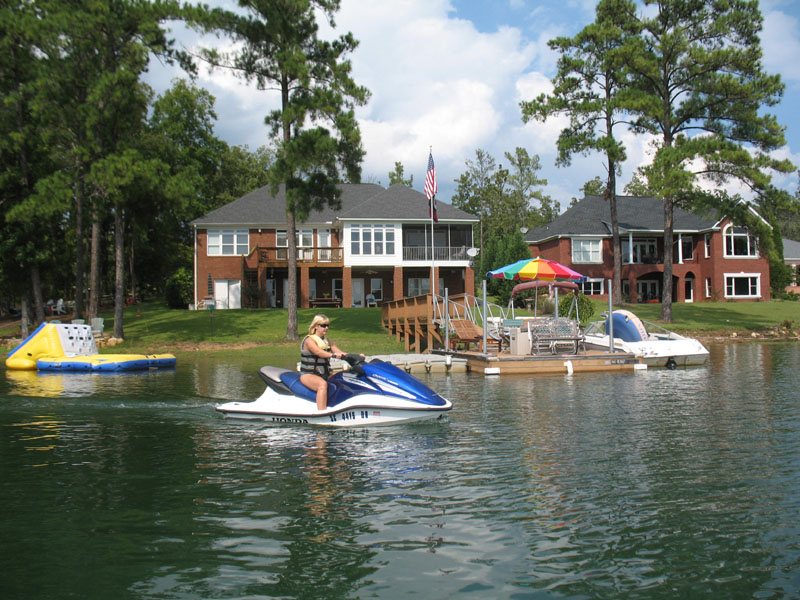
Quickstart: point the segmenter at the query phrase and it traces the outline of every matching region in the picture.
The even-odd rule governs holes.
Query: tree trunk
[[[296,233],[296,219],[289,199],[291,191],[289,188],[287,175],[285,182],[285,194],[287,201],[287,208],[286,215],[287,219],[288,265],[288,295],[286,340],[299,340],[298,332],[297,294]],[[289,83],[287,78],[284,74],[281,81],[283,125],[283,141],[286,145],[291,139],[291,120],[288,114],[289,98]]]
[[[621,285],[621,248],[616,200],[616,176],[615,172],[616,166],[615,161],[608,159],[608,182],[606,193],[609,202],[610,210],[610,216],[612,228],[613,275],[612,280],[613,284],[612,297],[613,304],[621,304],[622,300]]]
[[[287,221],[287,237],[288,247],[287,251],[288,267],[288,311],[286,340],[295,340],[299,339],[298,333],[297,288],[297,265],[296,222],[294,213],[288,209],[286,213]]]
[[[100,292],[101,285],[100,280],[101,241],[102,227],[100,220],[99,211],[96,205],[92,209],[91,254],[90,259],[90,285],[89,306],[88,315],[89,319],[96,318],[99,312]]]
[[[81,171],[79,168],[78,173],[78,179],[75,189],[75,210],[76,222],[75,226],[76,236],[76,257],[75,278],[74,303],[75,307],[74,314],[75,318],[82,318],[84,310],[84,275],[85,251],[84,234],[83,211],[83,197],[84,193],[83,184],[81,180]]]
[[[45,315],[44,304],[42,294],[40,272],[38,265],[34,264],[31,267],[31,288],[34,302],[35,318],[37,323],[41,323],[46,320]]]
[[[664,322],[672,323],[672,301],[673,293],[672,284],[673,262],[672,240],[673,236],[673,199],[670,195],[664,198],[664,236],[663,240],[664,250],[663,266],[664,264],[663,281],[662,306],[661,317]]]
[[[116,201],[114,209],[115,251],[115,286],[114,309],[114,337],[120,339],[124,339],[123,318],[125,269],[124,238],[124,233],[123,212],[120,203]]]
[[[30,333],[30,304],[27,293],[24,293],[21,302],[21,333],[22,339],[27,338]]]

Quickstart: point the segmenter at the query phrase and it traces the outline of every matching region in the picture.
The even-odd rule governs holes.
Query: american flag
[[[429,215],[433,220],[434,222],[438,222],[438,218],[436,206],[435,195],[438,191],[436,180],[435,168],[432,153],[429,153],[429,158],[424,189],[426,197],[429,201]]]

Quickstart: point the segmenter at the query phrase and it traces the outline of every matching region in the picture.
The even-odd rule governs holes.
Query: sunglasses
[[[330,324],[319,324],[318,327],[320,327],[329,328]]]

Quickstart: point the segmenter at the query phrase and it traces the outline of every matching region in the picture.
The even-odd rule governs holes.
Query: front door
[[[689,303],[693,302],[693,298],[694,278],[692,277],[687,277],[684,284],[685,302]]]
[[[364,307],[365,294],[364,291],[364,279],[351,279],[352,287],[352,307]]]
[[[276,308],[276,279],[266,279],[266,290],[267,304],[266,304],[268,308]]]

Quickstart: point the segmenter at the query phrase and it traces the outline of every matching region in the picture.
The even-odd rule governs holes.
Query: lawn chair
[[[102,336],[104,328],[104,318],[92,318],[90,322],[93,336],[96,338]]]
[[[455,350],[457,345],[461,344],[465,345],[465,349],[468,351],[473,343],[481,344],[482,338],[482,329],[469,319],[452,319],[449,321],[453,331],[453,335],[450,339],[451,350]]]

